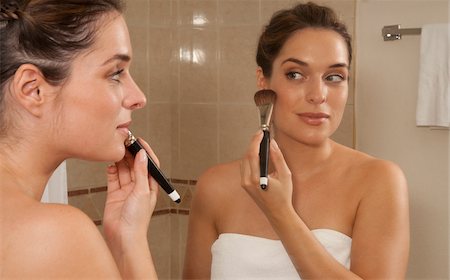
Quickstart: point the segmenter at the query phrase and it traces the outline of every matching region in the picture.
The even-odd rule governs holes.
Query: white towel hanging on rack
[[[417,104],[416,117],[416,124],[419,126],[431,126],[450,127],[450,78],[449,63],[450,34],[449,23],[443,24],[429,24],[422,27],[420,58],[419,83]]]

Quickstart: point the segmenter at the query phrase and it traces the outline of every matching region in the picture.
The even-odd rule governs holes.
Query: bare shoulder
[[[17,221],[9,233],[8,238],[7,255],[4,273],[13,277],[26,278],[30,277],[45,278],[49,277],[64,278],[85,278],[101,276],[114,278],[119,276],[118,270],[107,246],[99,231],[89,218],[80,210],[67,205],[34,203],[25,210],[21,209],[21,214],[16,216]]]
[[[240,187],[240,165],[239,160],[227,163],[221,164],[208,168],[199,178],[195,187],[191,210],[191,218],[197,220],[200,218],[210,223],[215,224],[219,218],[223,216],[223,210],[230,206],[233,201],[233,195],[243,190]]]
[[[232,188],[237,188],[240,184],[240,165],[239,161],[235,161],[227,163],[221,164],[211,167],[204,172],[199,178],[196,187],[196,194],[203,196],[210,196],[210,198],[217,196],[222,196],[230,192]]]
[[[407,185],[404,173],[398,165],[391,161],[377,158],[362,152],[352,149],[344,147],[342,149],[344,156],[347,160],[348,171],[355,175],[356,183],[361,186],[365,186],[368,192],[375,190],[380,191],[392,191],[392,188],[396,188],[406,190]]]
[[[396,191],[407,192],[407,184],[405,176],[401,168],[397,164],[393,162],[388,160],[380,159],[363,154],[364,158],[361,162],[359,167],[368,187],[368,191],[382,191],[389,192]]]

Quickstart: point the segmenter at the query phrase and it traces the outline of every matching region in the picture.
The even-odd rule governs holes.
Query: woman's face
[[[61,150],[64,157],[75,157],[83,159],[105,161],[119,161],[124,155],[125,151],[124,144],[130,124],[132,110],[143,107],[146,102],[146,98],[130,76],[129,70],[132,52],[128,30],[123,17],[117,14],[105,17],[105,23],[100,26],[94,45],[90,49],[76,58],[72,65],[72,70],[68,80],[62,87],[58,97],[58,116],[54,126],[59,138],[57,142],[64,146]]]
[[[273,63],[272,75],[269,80],[263,79],[266,86],[274,90],[277,94],[277,99],[274,107],[273,118],[275,133],[278,140],[290,139],[310,145],[321,145],[337,128],[342,118],[348,94],[348,81],[349,71],[347,46],[343,38],[337,33],[330,30],[314,28],[307,28],[295,32],[286,42]]]

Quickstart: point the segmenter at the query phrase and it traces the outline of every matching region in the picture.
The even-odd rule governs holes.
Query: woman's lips
[[[131,123],[131,121],[124,123],[118,126],[117,125],[117,130],[119,130],[119,131],[127,136],[128,136],[129,128],[129,127]]]
[[[310,125],[317,126],[321,125],[322,124],[329,119],[330,116],[328,114],[320,112],[321,113],[308,112],[304,112],[306,113],[301,113],[297,115],[306,123]]]

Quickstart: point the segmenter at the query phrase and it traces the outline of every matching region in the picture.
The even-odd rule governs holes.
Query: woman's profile
[[[37,279],[59,278],[96,279],[137,278],[156,279],[156,275],[147,241],[147,231],[157,197],[157,183],[148,178],[145,150],[140,151],[134,160],[125,150],[124,142],[127,137],[133,111],[145,106],[146,98],[130,76],[129,69],[133,55],[126,23],[122,15],[123,5],[119,0],[39,0],[5,1],[0,1],[0,41],[1,47],[0,68],[0,223],[1,233],[0,278]],[[48,179],[59,164],[67,158],[115,162],[107,168],[108,189],[103,222],[105,235],[105,240],[90,219],[78,209],[67,205],[39,203]],[[142,141],[146,151],[155,156],[148,145]]]

